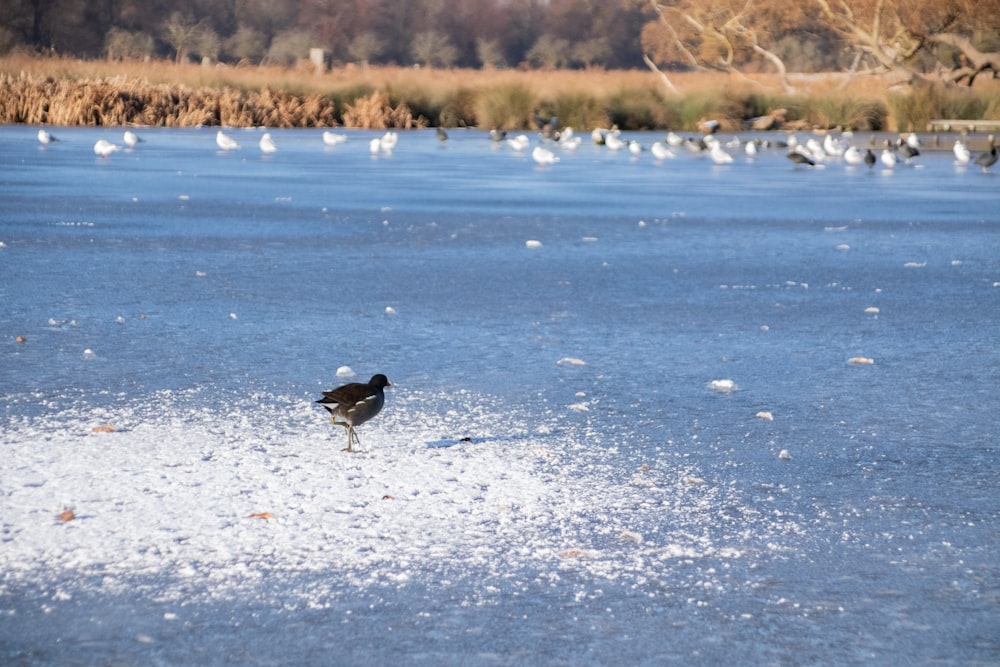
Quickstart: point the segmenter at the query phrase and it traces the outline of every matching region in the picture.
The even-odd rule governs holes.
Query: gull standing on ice
[[[968,164],[971,160],[971,152],[967,145],[960,139],[956,139],[953,148],[953,153],[955,157],[955,161],[960,164]]]
[[[349,383],[329,391],[324,391],[322,399],[317,400],[331,415],[331,423],[347,428],[348,445],[345,451],[356,452],[352,445],[356,442],[360,445],[354,429],[377,415],[385,404],[384,388],[392,386],[384,374],[376,374],[366,383]]]
[[[710,156],[714,163],[717,165],[732,163],[734,160],[732,156],[726,151],[718,141],[710,142]]]
[[[658,162],[667,159],[676,157],[674,153],[662,142],[656,141],[651,146],[651,152]]]
[[[396,146],[398,141],[398,134],[394,131],[388,131],[381,137],[380,142],[381,149],[390,154]]]
[[[39,129],[37,135],[38,141],[43,145],[49,145],[50,143],[58,141],[58,139],[44,129]]]
[[[95,144],[93,148],[95,154],[103,158],[107,158],[112,153],[119,150],[120,147],[104,139],[100,139]]]
[[[843,154],[844,161],[848,164],[853,165],[858,165],[862,163],[864,159],[864,155],[858,147],[852,145],[845,150]]]
[[[259,149],[265,154],[270,154],[278,151],[277,147],[269,133],[265,132],[261,137],[259,141]]]
[[[137,144],[144,141],[136,134],[132,131],[126,130],[123,135],[123,140],[125,144],[129,149],[133,149]]]
[[[339,134],[329,131],[324,131],[322,136],[324,144],[327,146],[335,146],[346,141],[348,137],[344,134]]]
[[[216,137],[216,142],[219,148],[224,151],[234,150],[240,148],[240,144],[235,140],[221,130],[218,130]]]
[[[880,160],[885,167],[890,170],[896,166],[897,160],[896,154],[891,149],[888,141],[886,141],[886,145],[880,155]]]
[[[555,163],[559,161],[559,159],[552,151],[537,145],[532,151],[532,157],[536,163],[542,166],[547,166]]]

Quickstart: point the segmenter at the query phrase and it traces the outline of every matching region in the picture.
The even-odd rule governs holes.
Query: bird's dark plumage
[[[864,161],[867,166],[871,168],[875,165],[876,161],[876,157],[872,150],[868,147],[864,156]]]
[[[317,400],[331,415],[331,422],[346,427],[348,434],[348,451],[354,452],[353,443],[358,440],[353,428],[376,416],[381,410],[384,404],[384,388],[392,386],[384,374],[376,374],[366,383],[350,383],[322,393],[324,398]]]
[[[815,161],[797,150],[793,150],[787,154],[787,158],[799,165],[815,166]]]
[[[975,164],[980,165],[985,173],[991,165],[993,165],[997,162],[998,158],[996,146],[991,144],[990,150],[982,153],[976,157]]]

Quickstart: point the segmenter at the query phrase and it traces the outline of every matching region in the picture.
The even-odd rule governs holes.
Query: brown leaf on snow
[[[558,555],[563,558],[582,557],[586,555],[584,551],[578,550],[569,550],[558,553]]]
[[[58,515],[58,519],[63,522],[67,522],[71,521],[75,519],[75,514],[73,510],[69,508],[67,508]]]
[[[246,518],[273,519],[273,515],[267,512],[261,513],[253,513]]]
[[[103,424],[93,428],[92,432],[98,433],[115,432],[116,428],[110,424]]]

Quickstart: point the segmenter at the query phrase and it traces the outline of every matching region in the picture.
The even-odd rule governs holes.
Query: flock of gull
[[[734,153],[743,153],[747,159],[753,159],[764,149],[787,150],[786,156],[798,167],[818,167],[830,161],[842,161],[849,165],[865,165],[870,168],[880,163],[885,169],[894,169],[898,164],[911,165],[921,152],[921,141],[916,133],[901,134],[896,141],[885,140],[880,151],[874,147],[874,136],[865,149],[853,143],[853,133],[847,132],[814,135],[801,142],[795,133],[786,134],[784,140],[756,139],[744,141],[736,137],[724,141],[715,134],[719,127],[717,123],[708,125],[708,130],[696,136],[684,137],[671,130],[662,141],[655,141],[647,147],[637,140],[624,138],[617,128],[596,128],[591,133],[591,142],[612,152],[627,151],[637,157],[648,150],[657,162],[675,158],[680,151],[707,156],[717,166],[734,162]],[[569,127],[556,130],[554,120],[540,126],[540,141],[536,142],[525,133],[509,136],[507,131],[491,130],[488,136],[496,148],[505,146],[518,153],[530,152],[533,161],[544,168],[560,161],[559,152],[576,150],[584,140]],[[952,148],[956,165],[976,164],[987,172],[998,160],[994,136],[989,134],[987,150],[974,156],[964,136],[956,139]],[[391,154],[398,142],[398,132],[388,131],[368,141],[371,155]],[[240,150],[241,144],[222,130],[216,132],[216,143],[221,152]],[[94,144],[93,151],[99,157],[106,158],[123,147],[105,139],[100,139]],[[279,149],[269,132],[263,132],[258,141],[259,150],[265,155],[274,153]],[[348,134],[324,131],[322,135],[323,145],[334,148],[348,140]],[[125,148],[133,149],[143,141],[135,132],[126,129],[122,138]],[[38,129],[39,143],[46,145],[59,140],[44,129]],[[448,133],[439,127],[436,132],[439,142],[447,143]]]

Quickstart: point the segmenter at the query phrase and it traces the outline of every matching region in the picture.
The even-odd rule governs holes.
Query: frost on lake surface
[[[102,591],[123,593],[133,589],[136,577],[171,583],[156,593],[159,600],[190,601],[192,588],[208,599],[245,595],[262,579],[278,573],[323,573],[329,587],[313,586],[302,603],[328,605],[346,583],[359,588],[403,585],[409,581],[469,580],[465,603],[487,603],[518,578],[557,579],[567,571],[586,575],[593,586],[603,581],[658,583],[664,597],[677,585],[676,564],[702,562],[699,586],[730,586],[721,573],[733,562],[770,558],[791,547],[784,540],[802,530],[793,518],[777,520],[749,507],[738,508],[742,521],[721,533],[709,517],[720,511],[737,511],[730,491],[715,484],[690,485],[700,471],[664,456],[623,472],[603,453],[605,436],[590,429],[583,418],[570,433],[555,414],[531,425],[513,422],[479,398],[393,393],[388,397],[389,409],[362,430],[362,454],[340,452],[340,429],[331,429],[307,401],[275,396],[253,396],[244,407],[218,413],[194,406],[186,393],[163,392],[152,403],[81,412],[72,405],[49,416],[19,418],[3,443],[8,454],[0,468],[5,483],[4,548],[0,560],[8,582],[39,577],[43,570],[98,577]],[[76,518],[60,523],[58,513],[71,508]],[[434,406],[449,405],[441,419]]]

